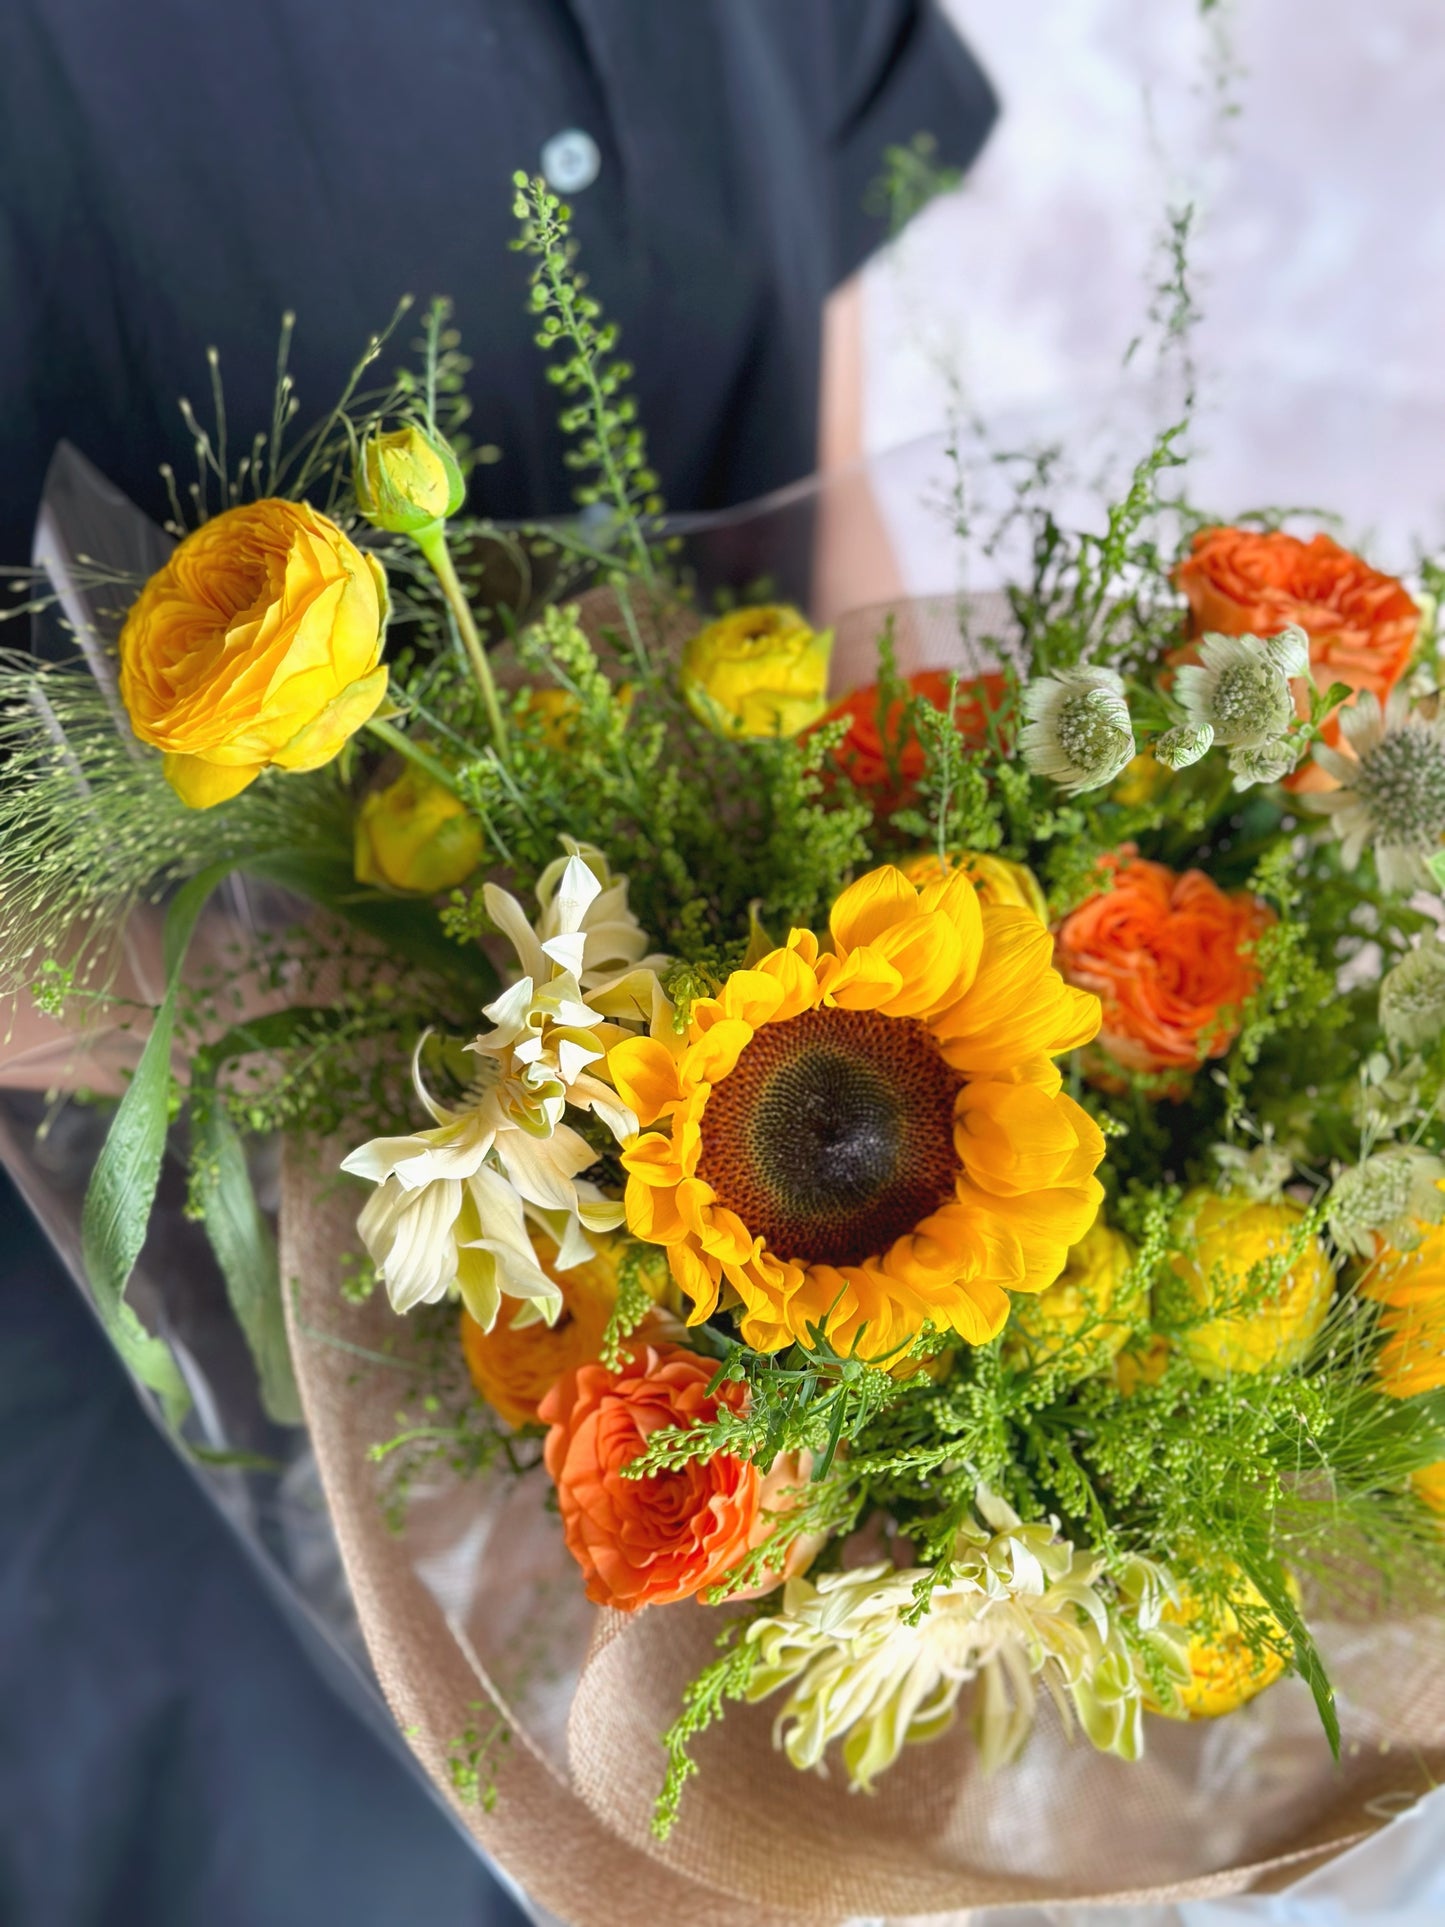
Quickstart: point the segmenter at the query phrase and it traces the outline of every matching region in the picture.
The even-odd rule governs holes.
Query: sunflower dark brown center
[[[953,1136],[955,1099],[964,1080],[947,1066],[923,1023],[871,1013],[821,1008],[760,1029],[740,1055],[734,1070],[711,1091],[702,1119],[699,1173],[725,1205],[778,1256],[811,1263],[854,1264],[878,1255],[952,1196],[958,1165]]]

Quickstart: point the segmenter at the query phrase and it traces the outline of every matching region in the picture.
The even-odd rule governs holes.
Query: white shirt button
[[[579,129],[566,129],[551,137],[542,148],[540,157],[542,172],[549,186],[559,193],[576,193],[590,186],[596,179],[600,171],[601,157],[597,143],[588,133]]]

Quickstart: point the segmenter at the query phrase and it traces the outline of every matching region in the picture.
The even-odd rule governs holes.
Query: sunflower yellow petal
[[[647,1037],[626,1039],[608,1052],[607,1067],[618,1094],[643,1125],[650,1124],[682,1099],[677,1061],[661,1042]]]
[[[828,924],[839,954],[873,941],[896,923],[914,915],[917,911],[918,893],[897,868],[883,866],[867,874],[848,887],[833,905]]]

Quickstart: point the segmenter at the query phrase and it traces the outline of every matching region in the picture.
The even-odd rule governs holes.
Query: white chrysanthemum
[[[1212,728],[1215,740],[1224,747],[1259,747],[1283,735],[1296,715],[1290,680],[1309,671],[1308,641],[1300,630],[1291,627],[1275,638],[1206,634],[1199,645],[1200,662],[1179,668],[1173,691],[1193,726]]]
[[[1024,1525],[1004,1503],[981,1490],[975,1504],[986,1522],[966,1524],[954,1549],[954,1576],[933,1590],[926,1614],[909,1624],[922,1572],[879,1565],[788,1582],[781,1613],[754,1623],[747,1636],[761,1648],[748,1693],[753,1700],[791,1688],[776,1724],[776,1738],[799,1769],[821,1767],[829,1743],[842,1739],[844,1763],[853,1789],[868,1791],[905,1745],[935,1737],[952,1723],[963,1686],[976,1681],[973,1720],[983,1768],[989,1770],[1017,1756],[1032,1729],[1039,1681],[1047,1687],[1067,1720],[1071,1708],[1094,1746],[1132,1760],[1141,1750],[1142,1688],[1116,1614],[1101,1585],[1101,1562],[1057,1537],[1057,1523]]]
[[[1078,667],[1033,680],[1023,692],[1023,710],[1027,720],[1020,734],[1020,750],[1029,768],[1072,794],[1100,787],[1112,782],[1134,757],[1136,749],[1132,724],[1121,678],[1108,668]]]
[[[416,1056],[413,1081],[434,1128],[370,1141],[344,1159],[342,1169],[379,1184],[359,1220],[359,1230],[396,1311],[459,1292],[475,1320],[489,1330],[504,1294],[530,1303],[550,1322],[561,1306],[560,1291],[536,1262],[525,1221],[539,1223],[557,1246],[556,1268],[566,1270],[594,1255],[589,1234],[607,1232],[623,1222],[623,1206],[580,1177],[597,1157],[591,1145],[563,1120],[567,1106],[592,1111],[620,1141],[637,1129],[636,1117],[594,1070],[612,1043],[651,1022],[665,1004],[656,973],[664,958],[646,955],[646,940],[626,909],[626,882],[604,883],[575,850],[555,873],[549,869],[538,930],[527,924],[517,900],[487,885],[487,909],[515,945],[527,973],[484,1009],[494,1027],[467,1046],[477,1060],[476,1081],[466,1103],[451,1110],[427,1092]],[[588,976],[591,987],[584,997],[578,973]]]
[[[1280,737],[1260,744],[1241,745],[1230,751],[1228,766],[1234,778],[1233,788],[1242,792],[1255,785],[1276,783],[1294,772],[1304,745],[1297,739]]]
[[[1209,723],[1199,725],[1178,725],[1163,733],[1152,745],[1152,754],[1157,762],[1174,771],[1180,771],[1198,762],[1210,749],[1214,741],[1214,729]]]
[[[1421,1049],[1434,1041],[1445,1029],[1445,947],[1436,936],[1427,936],[1388,972],[1381,983],[1379,1006],[1380,1021],[1388,1039],[1409,1049]]]
[[[1310,808],[1332,815],[1346,867],[1354,867],[1367,845],[1372,849],[1382,887],[1397,892],[1436,887],[1426,862],[1445,842],[1445,717],[1430,718],[1411,710],[1408,693],[1397,688],[1383,711],[1373,692],[1362,692],[1354,704],[1340,710],[1341,728],[1354,757],[1317,743],[1313,759],[1340,787],[1302,799]]]
[[[1445,1161],[1412,1147],[1393,1147],[1370,1156],[1337,1174],[1329,1196],[1327,1218],[1329,1231],[1338,1247],[1368,1259],[1375,1254],[1377,1237],[1382,1237],[1399,1251],[1414,1249],[1421,1241],[1420,1223],[1436,1224],[1445,1220],[1445,1196],[1438,1187],[1445,1174]]]

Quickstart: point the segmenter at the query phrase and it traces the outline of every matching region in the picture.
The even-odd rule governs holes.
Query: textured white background
[[[1384,560],[1405,561],[1413,539],[1441,546],[1445,529],[1445,0],[1227,0],[1217,14],[1232,45],[1227,89],[1240,111],[1222,127],[1216,104],[1220,64],[1212,27],[1187,0],[945,0],[994,80],[1005,107],[993,140],[963,188],[924,213],[899,246],[868,269],[866,442],[875,451],[939,429],[949,406],[944,369],[964,383],[970,404],[1009,427],[1107,401],[1148,305],[1152,246],[1166,203],[1195,198],[1202,223],[1194,254],[1205,370],[1200,488],[1218,508],[1281,500],[1328,501]]]

